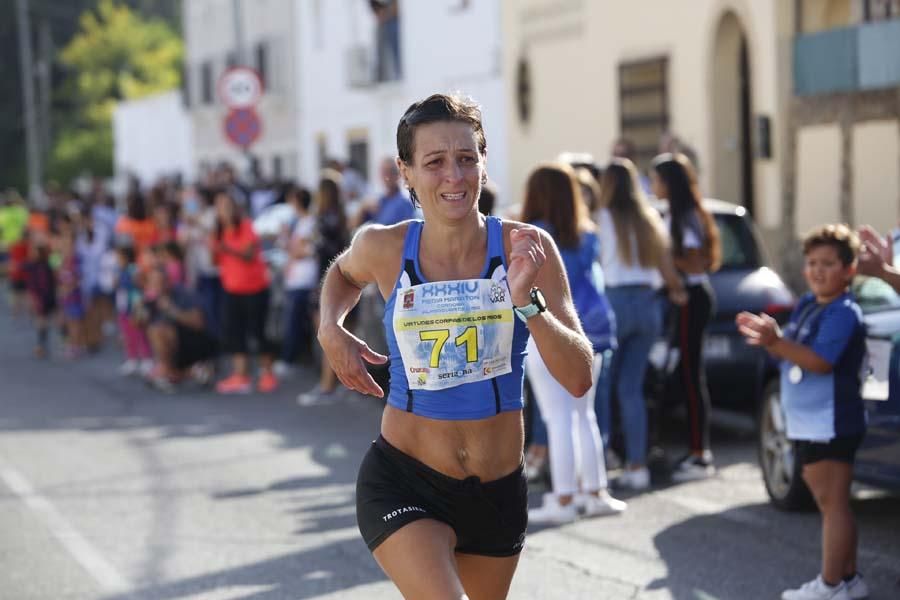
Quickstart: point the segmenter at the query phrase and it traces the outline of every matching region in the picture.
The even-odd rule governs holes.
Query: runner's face
[[[484,171],[484,157],[479,154],[477,140],[471,125],[456,121],[440,121],[418,126],[414,138],[414,154],[412,164],[408,165],[400,161],[401,172],[411,188],[415,190],[426,218],[430,215],[452,219],[460,219],[477,211],[477,203],[480,192],[482,175]]]
[[[855,272],[855,265],[847,266],[843,264],[835,247],[830,245],[820,245],[811,248],[805,257],[804,276],[813,294],[819,299],[834,299],[844,292]]]

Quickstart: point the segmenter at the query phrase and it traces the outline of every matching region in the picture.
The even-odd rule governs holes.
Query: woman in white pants
[[[544,495],[542,507],[529,511],[529,521],[533,523],[566,523],[577,519],[580,508],[585,516],[617,513],[626,509],[625,503],[611,497],[608,491],[603,445],[594,410],[594,391],[602,362],[601,352],[609,347],[611,310],[599,288],[595,273],[599,242],[585,206],[573,170],[567,165],[554,163],[538,166],[529,178],[521,220],[547,230],[558,244],[572,292],[573,301],[582,326],[594,345],[594,385],[588,393],[580,397],[574,397],[553,378],[534,344],[528,343],[525,365],[526,371],[548,431],[552,492]]]

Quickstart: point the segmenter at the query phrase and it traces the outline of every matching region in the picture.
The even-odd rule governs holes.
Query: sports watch
[[[517,316],[524,322],[537,315],[546,311],[547,305],[542,291],[538,287],[533,287],[530,292],[530,296],[531,302],[523,307],[514,306],[514,310]]]

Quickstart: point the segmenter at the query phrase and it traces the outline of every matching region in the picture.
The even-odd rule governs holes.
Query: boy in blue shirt
[[[866,429],[866,419],[861,392],[861,372],[865,358],[865,330],[860,309],[848,289],[856,270],[860,243],[856,234],[845,225],[823,225],[811,231],[803,241],[804,275],[810,290],[799,302],[783,332],[775,320],[766,314],[755,315],[745,312],[736,317],[738,328],[750,344],[760,346],[781,360],[781,393],[788,438],[794,442],[795,458],[802,466],[802,474],[822,515],[822,538],[823,548],[821,574],[798,589],[783,591],[782,600],[837,600],[860,599],[869,596],[866,584],[856,572],[857,531],[850,505],[850,489],[855,455]]]

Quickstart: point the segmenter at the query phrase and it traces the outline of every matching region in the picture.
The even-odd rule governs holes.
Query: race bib
[[[410,390],[439,390],[488,379],[511,372],[511,354],[515,320],[508,285],[504,279],[473,279],[427,283],[397,289],[393,320],[394,332],[403,361]]]

